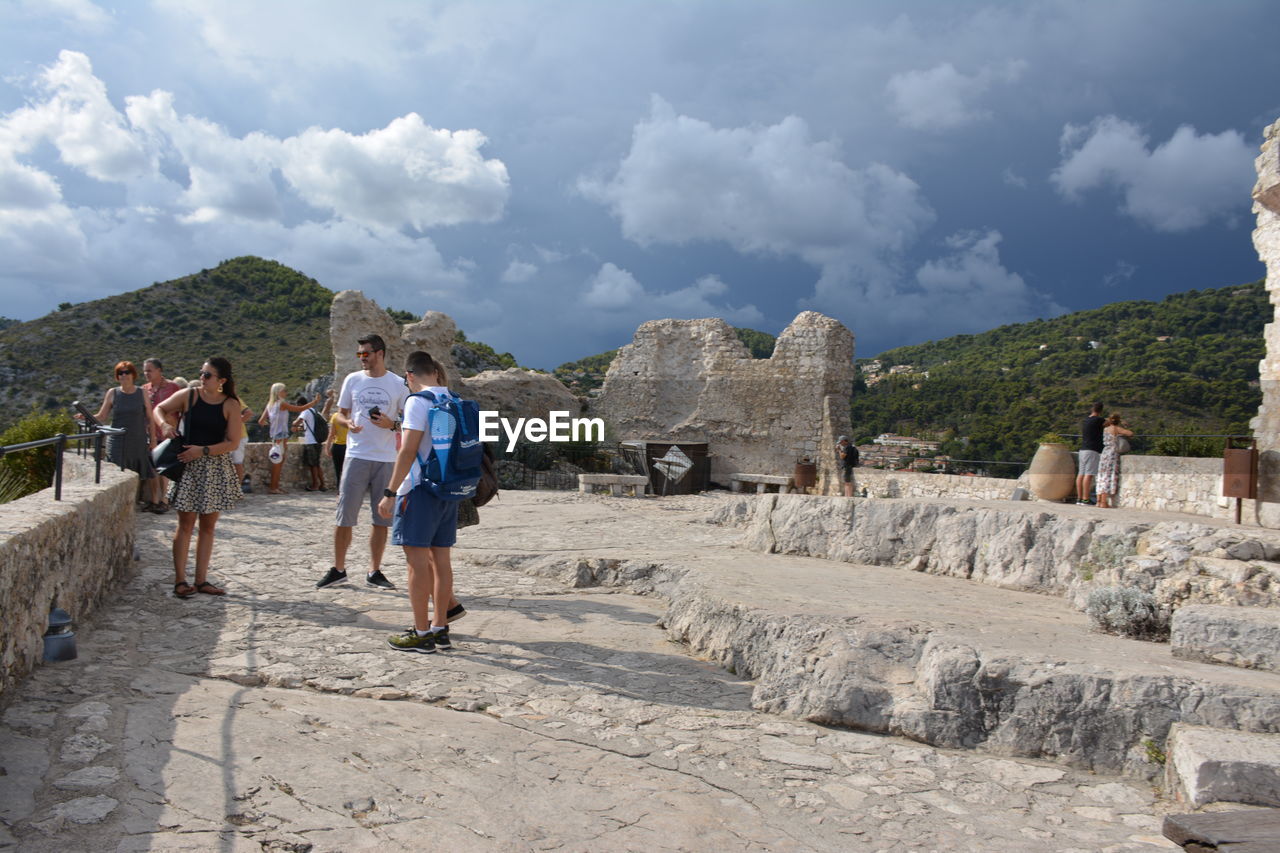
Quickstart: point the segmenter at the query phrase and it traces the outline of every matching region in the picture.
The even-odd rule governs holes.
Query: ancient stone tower
[[[1257,182],[1253,190],[1254,210],[1257,217],[1257,226],[1253,233],[1253,240],[1260,258],[1266,266],[1266,286],[1272,302],[1280,310],[1280,120],[1266,129],[1260,155],[1256,160]],[[1260,451],[1259,500],[1280,504],[1280,315],[1265,327],[1266,357],[1260,362],[1260,378],[1263,397],[1257,415],[1251,423]],[[1280,526],[1280,507],[1259,505],[1259,521],[1270,527]]]
[[[804,455],[819,463],[820,488],[833,494],[839,477],[833,451],[837,435],[850,433],[849,410],[854,371],[854,336],[841,322],[816,312],[803,312],[782,332],[770,359],[753,359],[727,323],[719,319],[649,321],[638,327],[631,344],[622,348],[608,370],[602,395],[590,412],[602,416],[620,439],[660,439],[709,443],[712,480],[726,486],[732,472],[790,474],[796,462]]]

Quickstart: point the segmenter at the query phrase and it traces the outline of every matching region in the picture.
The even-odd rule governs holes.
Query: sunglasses
[[[356,354],[357,358],[370,358],[377,351],[357,351]]]
[[[128,370],[119,370],[114,374],[117,376],[133,375],[133,372]]]
[[[202,379],[206,379],[215,378],[215,374],[207,371],[203,371],[199,374]]]

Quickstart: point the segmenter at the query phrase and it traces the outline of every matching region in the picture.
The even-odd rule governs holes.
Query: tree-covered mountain
[[[1245,434],[1259,404],[1258,365],[1264,354],[1263,327],[1274,315],[1262,282],[1172,295],[1160,302],[1138,301],[1116,303],[1093,310],[890,350],[878,355],[879,372],[866,372],[873,359],[858,360],[865,369],[855,387],[852,408],[854,428],[859,438],[889,432],[944,439],[943,451],[957,458],[1024,461],[1034,454],[1037,438],[1047,433],[1077,434],[1082,416],[1095,400],[1103,403],[1107,412],[1117,411],[1141,434]],[[1138,451],[1217,453],[1220,442],[1147,439],[1136,446]]]
[[[77,398],[96,410],[106,390],[116,384],[112,372],[117,361],[130,360],[140,368],[145,357],[160,357],[169,377],[194,378],[204,359],[218,354],[231,360],[240,397],[256,411],[260,409],[273,382],[284,382],[292,393],[299,393],[308,382],[331,372],[333,362],[329,334],[329,312],[334,293],[313,279],[276,261],[242,256],[194,274],[111,297],[75,305],[65,305],[44,317],[0,327],[0,430],[33,411],[63,410]],[[461,333],[454,353],[480,369],[515,365],[510,353],[496,354],[488,345],[467,341]],[[396,312],[401,321],[413,321],[419,317]]]

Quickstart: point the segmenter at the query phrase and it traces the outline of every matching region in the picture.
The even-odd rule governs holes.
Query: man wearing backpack
[[[450,393],[443,367],[424,351],[414,351],[405,362],[406,381],[412,393],[406,401],[401,445],[378,511],[385,518],[393,518],[392,543],[403,546],[408,566],[408,589],[414,620],[412,627],[387,639],[392,649],[425,654],[452,647],[448,629],[449,620],[462,605],[453,607],[451,549],[456,540],[459,494],[475,495],[475,482],[468,477],[465,481],[449,479],[450,457],[459,455],[460,401]],[[471,447],[478,447],[478,427],[472,425]]]
[[[301,431],[302,441],[302,459],[310,474],[311,482],[306,488],[307,491],[326,491],[323,474],[320,464],[320,450],[328,435],[328,425],[314,405],[303,411],[295,422],[295,429]],[[299,405],[306,405],[306,397],[299,396],[295,402]]]
[[[362,502],[368,495],[371,514],[370,550],[371,560],[366,580],[369,585],[389,589],[396,588],[379,570],[391,521],[378,513],[377,504],[386,489],[396,458],[396,431],[399,427],[398,417],[408,392],[401,377],[386,369],[385,343],[379,335],[370,334],[358,339],[356,354],[365,369],[350,374],[344,379],[338,399],[339,412],[335,420],[348,429],[348,448],[340,483],[334,537],[334,564],[315,586],[320,589],[347,581],[345,562]]]
[[[855,479],[854,471],[858,464],[859,458],[859,452],[856,446],[852,445],[847,436],[842,435],[838,437],[837,448],[837,454],[842,473],[842,479],[844,486],[844,496],[849,497],[854,497]]]

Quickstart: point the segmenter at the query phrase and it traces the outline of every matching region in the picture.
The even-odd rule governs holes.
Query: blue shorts
[[[458,502],[440,500],[422,489],[416,489],[404,496],[398,496],[395,502],[395,512],[392,524],[392,544],[401,546],[449,548],[455,544],[458,518]]]

